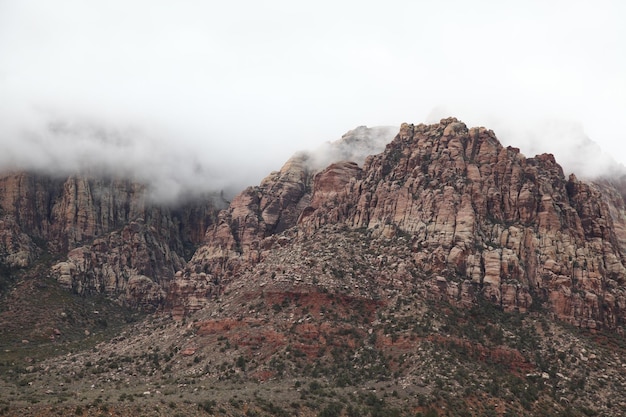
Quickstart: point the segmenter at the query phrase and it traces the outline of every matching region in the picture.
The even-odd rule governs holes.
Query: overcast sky
[[[0,0],[0,165],[6,167],[9,163],[73,167],[97,157],[130,171],[142,165],[144,175],[162,176],[164,181],[188,181],[220,187],[231,182],[257,181],[296,151],[336,139],[353,127],[429,122],[451,114],[471,125],[484,125],[493,129],[504,144],[518,145],[525,152],[550,151],[567,158],[582,158],[570,145],[587,135],[617,160],[626,162],[626,29],[626,2],[619,0],[571,1],[451,1],[271,1]],[[566,168],[576,169],[575,159]]]

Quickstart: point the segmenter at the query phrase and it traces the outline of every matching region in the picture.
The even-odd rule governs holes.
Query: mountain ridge
[[[626,318],[626,205],[619,189],[606,181],[588,182],[566,175],[550,153],[527,158],[515,148],[502,146],[490,129],[468,127],[453,117],[430,125],[403,124],[393,140],[361,164],[340,159],[345,153],[339,145],[338,159],[320,169],[313,154],[300,152],[259,183],[240,192],[225,209],[204,201],[178,209],[143,204],[126,182],[117,185],[86,179],[59,180],[50,188],[2,188],[2,264],[17,280],[5,302],[30,285],[45,294],[43,284],[71,289],[75,302],[103,294],[130,309],[157,312],[124,325],[112,315],[116,304],[70,308],[60,303],[50,320],[37,325],[52,342],[11,339],[4,354],[23,365],[11,366],[4,360],[6,390],[26,386],[11,396],[17,415],[28,415],[32,401],[61,398],[90,416],[106,409],[134,416],[142,412],[127,408],[127,393],[142,406],[170,403],[153,414],[167,415],[177,408],[185,415],[202,415],[218,406],[222,415],[411,415],[591,415],[617,415],[626,405],[624,322]],[[30,349],[48,349],[66,349],[62,355],[33,356]],[[0,316],[5,322],[21,310],[11,305]],[[107,316],[118,335],[105,337]],[[19,175],[0,184],[20,184]],[[78,393],[69,399],[62,389]]]
[[[266,178],[259,188],[250,188],[234,199],[217,224],[207,232],[206,244],[197,251],[186,270],[192,276],[194,268],[217,279],[236,274],[242,263],[254,263],[263,257],[263,241],[279,231],[266,225],[275,225],[283,212],[289,212],[287,224],[308,230],[314,230],[324,224],[341,224],[356,228],[363,227],[391,236],[401,233],[412,235],[413,261],[423,266],[426,273],[434,275],[460,298],[466,297],[471,285],[477,285],[506,310],[528,311],[533,302],[532,291],[538,305],[548,301],[557,317],[581,326],[617,328],[623,326],[623,313],[626,300],[622,285],[625,279],[623,235],[625,216],[623,201],[613,189],[610,199],[601,193],[608,188],[580,181],[573,175],[566,179],[561,168],[550,153],[526,159],[516,148],[501,146],[493,132],[483,128],[469,129],[453,117],[435,125],[403,125],[398,135],[382,154],[368,157],[362,169],[353,163],[335,163],[313,175],[292,158],[278,174]],[[446,275],[466,278],[448,283]],[[187,282],[202,281],[200,277],[194,276]],[[583,294],[571,294],[572,289]]]

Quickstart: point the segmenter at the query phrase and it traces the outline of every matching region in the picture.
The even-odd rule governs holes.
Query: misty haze
[[[150,1],[0,0],[0,415],[20,417],[75,416],[234,417],[621,416],[626,414],[626,132],[621,126],[626,112],[626,3],[618,0],[497,2],[319,1],[308,5],[280,0],[223,3]]]
[[[358,126],[398,126],[405,122],[435,122],[452,115],[472,126],[486,126],[494,130],[504,144],[519,147],[526,156],[547,152],[554,153],[565,170],[586,177],[597,176],[612,158],[623,164],[624,130],[614,128],[626,112],[626,59],[622,42],[626,37],[620,17],[625,15],[621,2],[604,1],[591,8],[584,2],[495,6],[490,2],[425,5],[394,1],[382,7],[346,2],[303,7],[276,0],[267,4],[225,5],[215,8],[195,1],[182,6],[159,3],[110,1],[105,5],[88,5],[76,0],[64,0],[60,3],[3,1],[0,8],[0,165],[4,170],[26,168],[68,172],[83,168],[121,172],[152,184],[157,196],[170,200],[180,193],[227,189],[238,190],[256,183],[298,151],[314,151]]]

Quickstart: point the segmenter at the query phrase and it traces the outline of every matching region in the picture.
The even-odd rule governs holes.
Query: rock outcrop
[[[269,174],[257,187],[249,187],[233,199],[228,209],[221,212],[217,223],[206,230],[205,240],[206,244],[200,247],[184,271],[180,271],[171,288],[167,305],[175,311],[176,316],[201,309],[210,298],[220,293],[225,284],[251,265],[258,263],[268,252],[277,240],[284,244],[284,239],[277,239],[277,235],[295,226],[303,212],[310,204],[314,176],[329,164],[341,169],[359,169],[355,163],[344,161],[350,159],[362,163],[369,154],[381,152],[398,129],[390,127],[369,127],[361,126],[344,134],[340,140],[326,144],[314,152],[300,152],[288,160],[280,170]]]
[[[618,178],[589,182],[564,173],[551,154],[526,158],[516,148],[503,147],[489,129],[470,128],[452,117],[432,125],[403,125],[395,139],[379,152],[364,159],[348,145],[365,145],[358,136],[370,131],[362,127],[343,137],[346,142],[322,167],[314,154],[298,154],[260,183],[243,191],[219,215],[208,201],[173,207],[155,205],[143,199],[142,187],[129,182],[78,177],[58,179],[21,173],[0,178],[0,343],[6,364],[0,382],[14,404],[22,404],[13,415],[42,414],[32,403],[48,401],[50,413],[78,413],[79,406],[98,412],[86,397],[58,409],[67,392],[81,392],[88,385],[119,399],[111,412],[121,414],[140,409],[123,402],[129,386],[150,385],[143,395],[145,404],[158,404],[161,393],[185,391],[192,396],[222,385],[224,402],[200,408],[220,408],[220,414],[280,413],[363,415],[417,415],[455,410],[464,415],[614,415],[625,408],[626,230],[625,182]],[[160,307],[165,314],[140,315],[101,297],[81,298],[44,279],[47,273],[76,294],[104,294],[129,307],[148,310]],[[241,386],[266,386],[264,398]],[[194,410],[172,403],[164,412]],[[331,392],[347,393],[342,407]]]
[[[206,201],[173,208],[157,206],[146,200],[145,187],[126,180],[80,176],[57,178],[25,173],[8,174],[0,178],[0,262],[7,268],[26,268],[47,252],[60,257],[49,273],[70,290],[83,294],[103,292],[134,306],[164,305],[178,316],[198,310],[239,280],[249,279],[277,248],[290,248],[294,235],[315,240],[322,228],[365,230],[375,242],[376,256],[350,255],[363,260],[364,268],[378,269],[383,276],[421,277],[416,291],[460,305],[472,304],[481,296],[507,311],[547,310],[562,320],[586,328],[622,328],[626,317],[626,207],[623,194],[611,181],[587,182],[565,174],[551,154],[527,158],[515,148],[501,146],[492,130],[468,127],[452,117],[433,125],[405,125],[381,153],[364,158],[352,145],[368,150],[376,148],[387,130],[356,129],[321,153],[299,153],[256,186],[245,189],[217,216],[215,206]],[[342,159],[347,155],[356,157],[362,165]],[[330,164],[322,168],[319,161],[328,160]]]
[[[134,306],[157,306],[167,299],[170,306],[182,303],[186,306],[182,311],[196,310],[216,294],[224,283],[240,269],[259,261],[261,254],[270,248],[264,241],[296,225],[303,209],[309,205],[314,174],[328,162],[349,158],[362,162],[368,154],[381,151],[392,135],[392,129],[360,127],[344,135],[341,141],[327,144],[315,152],[303,152],[290,159],[280,171],[272,173],[257,187],[250,187],[234,199],[228,210],[224,211],[215,227],[217,209],[224,207],[219,198],[209,198],[175,207],[154,205],[149,199],[147,187],[127,179],[76,174],[69,177],[56,177],[28,172],[5,173],[0,178],[0,265],[4,268],[28,268],[39,262],[42,257],[55,259],[49,274],[70,290],[82,294],[103,293]],[[186,267],[186,261],[193,255],[193,267]],[[196,252],[196,248],[204,242],[210,242]],[[170,288],[175,275],[179,278]]]
[[[454,303],[469,303],[480,294],[508,312],[545,308],[562,320],[584,327],[621,328],[626,318],[625,264],[626,212],[622,196],[610,186],[581,181],[574,176],[566,177],[552,155],[546,154],[527,159],[515,148],[502,146],[493,132],[484,128],[469,128],[451,117],[433,125],[403,125],[396,137],[382,153],[367,158],[362,168],[349,162],[334,163],[318,173],[307,171],[305,164],[295,158],[255,188],[250,188],[235,198],[229,209],[221,213],[219,222],[207,232],[206,243],[196,253],[176,285],[194,288],[190,283],[203,280],[215,295],[235,278],[263,260],[269,249],[278,243],[282,231],[295,225],[300,233],[311,235],[322,226],[335,225],[368,230],[379,239],[410,239],[412,256],[404,260],[417,268],[432,297],[443,297]]]
[[[23,172],[0,176],[0,262],[8,268],[25,268],[33,265],[41,254],[48,253],[55,258],[66,259],[53,265],[49,273],[69,289],[81,294],[104,293],[130,305],[151,308],[160,305],[165,298],[165,293],[176,271],[181,269],[196,247],[202,242],[204,231],[215,220],[216,206],[211,199],[183,204],[176,208],[153,204],[147,199],[146,187],[128,180],[75,175],[64,179]]]
[[[61,252],[71,249],[82,243],[122,226],[130,219],[139,216],[146,204],[145,187],[127,180],[94,178],[76,175],[64,179],[24,172],[0,176],[0,205],[3,215],[13,218],[24,233],[46,242],[51,250]]]
[[[280,171],[271,173],[258,187],[249,187],[233,199],[228,209],[222,211],[219,215],[218,222],[207,230],[204,240],[205,244],[198,249],[187,267],[179,273],[172,286],[168,304],[174,310],[176,315],[197,310],[203,307],[211,296],[218,293],[225,283],[247,265],[256,264],[261,258],[261,254],[269,248],[263,241],[296,225],[300,213],[308,204],[312,174],[308,164],[309,158],[306,154],[300,154],[291,158]]]

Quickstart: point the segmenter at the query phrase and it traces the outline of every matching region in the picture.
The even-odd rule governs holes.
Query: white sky
[[[161,169],[161,175],[179,176],[173,181],[212,181],[219,187],[231,181],[255,183],[268,172],[278,168],[293,152],[335,139],[354,127],[427,122],[452,114],[470,125],[484,125],[495,130],[502,142],[530,151],[552,151],[559,157],[584,132],[617,160],[626,162],[626,41],[626,2],[621,0],[567,1],[550,0],[502,1],[491,0],[465,1],[298,1],[124,0],[0,0],[0,163],[72,165],[98,155],[131,170],[138,165]],[[94,126],[105,126],[106,144],[83,137],[94,135]],[[41,133],[50,121],[66,123],[59,134]],[[541,132],[546,120],[560,124],[549,136]],[[199,172],[212,177],[198,179]]]

